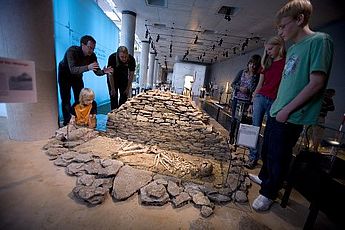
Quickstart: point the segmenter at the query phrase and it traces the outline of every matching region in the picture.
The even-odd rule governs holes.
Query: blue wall
[[[95,53],[101,68],[106,66],[109,55],[117,50],[119,42],[119,30],[115,24],[106,16],[93,0],[54,0],[54,18],[55,36],[56,58],[57,65],[62,59],[67,49],[72,45],[79,45],[81,36],[88,34],[94,37],[96,41],[96,46]],[[106,75],[100,77],[95,75],[92,71],[85,72],[83,77],[85,86],[93,89],[96,95],[96,102],[100,105],[108,102],[109,98],[106,80]],[[59,95],[59,116],[61,119],[61,100]],[[73,98],[71,102],[73,104]]]

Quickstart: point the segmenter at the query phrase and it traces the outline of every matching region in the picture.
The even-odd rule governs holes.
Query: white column
[[[149,41],[142,41],[142,47],[140,59],[140,70],[139,74],[140,74],[139,82],[140,86],[140,90],[145,89],[146,87],[147,80],[148,64],[149,45]]]
[[[120,44],[121,46],[125,46],[127,47],[130,54],[133,55],[134,53],[135,30],[136,26],[136,13],[131,11],[125,10],[123,11],[122,12],[122,18],[121,31]]]
[[[16,103],[6,104],[9,135],[11,139],[27,141],[45,139],[53,136],[58,126],[57,84],[56,79],[56,72],[54,46],[54,32],[53,9],[52,1],[33,1],[24,1],[2,0],[0,10],[0,24],[1,28],[0,39],[0,56],[10,58],[25,60],[30,60],[35,62],[37,98],[37,103]]]
[[[154,88],[157,83],[158,81],[158,71],[159,67],[158,60],[157,57],[154,62],[154,71],[153,84]]]
[[[148,79],[147,84],[148,88],[153,88],[153,82],[154,68],[155,54],[154,52],[150,52],[149,57],[149,64],[148,75]]]

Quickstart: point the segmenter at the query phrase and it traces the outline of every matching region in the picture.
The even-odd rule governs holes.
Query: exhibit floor
[[[93,207],[88,206],[74,198],[71,192],[75,184],[75,178],[65,175],[64,168],[55,166],[48,158],[41,149],[47,140],[24,142],[13,141],[8,138],[6,118],[1,117],[0,123],[0,229],[290,229],[301,229],[308,214],[308,202],[294,190],[287,208],[281,208],[278,200],[268,212],[258,213],[251,209],[250,204],[258,195],[259,185],[253,184],[249,191],[249,203],[243,205],[231,202],[224,205],[216,205],[213,215],[208,218],[202,218],[198,209],[191,203],[179,209],[175,209],[168,204],[161,207],[143,206],[138,203],[138,196],[136,195],[127,200],[119,202],[113,201],[109,194],[104,203]],[[334,229],[334,226],[323,213],[319,213],[315,227],[317,229]],[[259,168],[255,168],[251,173],[258,173]]]

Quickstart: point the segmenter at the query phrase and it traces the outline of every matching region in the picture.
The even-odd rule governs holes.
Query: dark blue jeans
[[[296,143],[303,129],[303,125],[298,125],[290,123],[281,123],[276,121],[274,117],[269,117],[265,130],[261,156],[263,164],[258,177],[262,180],[261,187],[259,193],[264,196],[268,198],[273,200],[277,198],[278,192],[281,188],[287,174],[292,156],[292,150]]]

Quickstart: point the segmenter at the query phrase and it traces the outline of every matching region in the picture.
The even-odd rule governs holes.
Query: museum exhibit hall
[[[126,0],[2,0],[0,12],[0,229],[225,229],[345,229],[344,213],[345,201],[345,80],[342,66],[345,59],[345,2],[338,0],[260,0]]]

